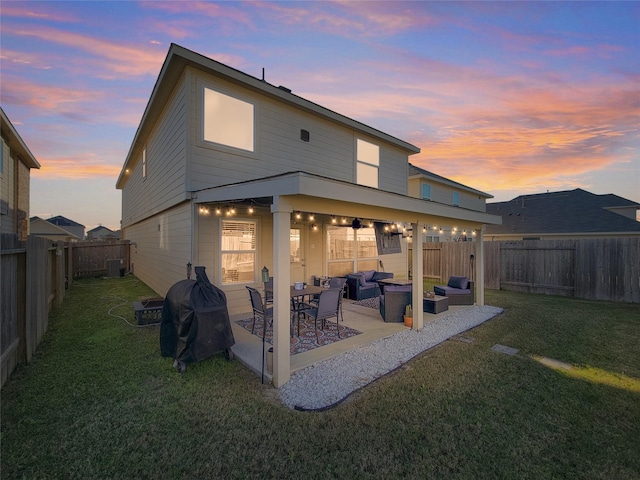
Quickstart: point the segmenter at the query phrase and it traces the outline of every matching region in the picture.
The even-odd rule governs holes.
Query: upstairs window
[[[455,206],[459,206],[460,201],[459,200],[459,192],[453,192],[452,195],[452,205]]]
[[[357,184],[378,188],[379,184],[378,176],[379,172],[379,146],[373,144],[357,138],[356,179]]]
[[[204,92],[204,115],[203,136],[204,140],[239,149],[254,152],[254,105],[247,102],[205,87]]]
[[[142,176],[143,180],[147,178],[147,172],[146,153],[146,147],[145,147],[142,152]]]
[[[428,184],[422,183],[421,188],[421,198],[424,200],[431,200],[431,186]]]

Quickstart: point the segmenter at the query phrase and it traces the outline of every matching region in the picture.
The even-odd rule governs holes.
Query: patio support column
[[[417,223],[412,223],[413,240],[412,273],[412,291],[413,329],[420,330],[423,328],[423,291],[424,287],[423,274],[423,238],[421,226]]]
[[[475,277],[476,303],[481,306],[485,305],[485,284],[484,286],[485,270],[484,239],[485,224],[479,229],[477,231],[476,258],[476,272]]]
[[[273,362],[273,385],[278,388],[285,384],[290,378],[290,235],[291,215],[293,208],[290,204],[283,203],[276,195],[271,206],[273,218],[273,270],[272,274],[274,278],[273,293],[273,345],[274,349]]]

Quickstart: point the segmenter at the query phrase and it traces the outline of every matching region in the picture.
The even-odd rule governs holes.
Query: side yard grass
[[[159,327],[135,328],[108,313],[119,315],[134,323],[132,301],[156,294],[132,277],[113,279],[91,279],[73,284],[63,305],[51,314],[50,330],[31,364],[19,368],[1,390],[1,478],[150,478],[159,479],[248,478],[551,478],[640,479],[640,306],[487,290],[485,303],[505,308],[505,313],[464,334],[472,343],[450,340],[414,359],[400,369],[374,383],[331,411],[310,413],[291,411],[279,403],[275,390],[237,361],[227,362],[222,354],[191,366],[180,376],[159,353]],[[543,356],[573,365],[570,370],[551,368],[537,360]],[[497,343],[519,349],[513,357],[490,350]]]

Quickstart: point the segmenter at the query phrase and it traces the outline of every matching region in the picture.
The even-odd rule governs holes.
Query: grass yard
[[[190,367],[180,376],[159,353],[159,328],[135,328],[108,314],[109,309],[133,322],[132,300],[156,295],[133,277],[87,280],[73,284],[63,305],[51,315],[49,332],[30,365],[19,368],[2,389],[1,424],[1,478],[119,479],[146,478],[158,479],[351,478],[389,479],[394,478],[515,478],[640,479],[640,306],[503,292],[487,291],[485,303],[505,308],[505,313],[464,334],[475,342],[448,341],[418,357],[394,373],[374,383],[334,409],[319,413],[294,412],[279,404],[274,388],[260,384],[260,379],[237,361],[226,362],[222,354]],[[553,369],[536,360],[545,356],[573,365],[572,370]],[[520,349],[514,357],[490,349],[496,343]]]

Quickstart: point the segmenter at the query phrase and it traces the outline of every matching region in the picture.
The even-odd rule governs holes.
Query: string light
[[[315,215],[312,213],[310,213],[309,216],[309,221],[314,221],[315,219]]]
[[[216,208],[216,215],[221,215],[222,213],[221,209],[218,205]]]
[[[336,224],[337,222],[336,218],[337,217],[333,216],[331,222],[333,223],[331,224]]]

